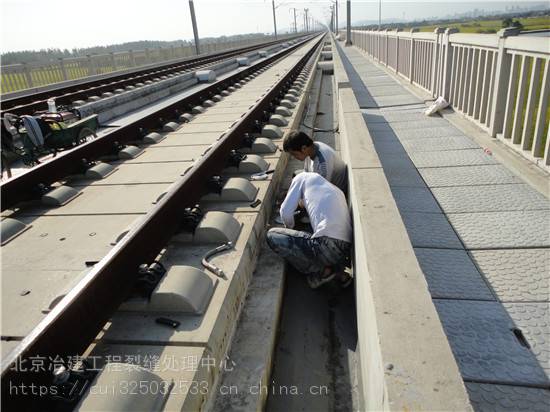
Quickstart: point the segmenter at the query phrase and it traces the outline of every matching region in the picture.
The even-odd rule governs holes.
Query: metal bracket
[[[240,163],[247,158],[247,155],[238,152],[234,150],[232,150],[229,155],[228,159],[227,164],[230,167],[236,167],[238,168]]]
[[[189,232],[194,232],[202,219],[204,215],[198,204],[193,207],[191,208],[185,208],[183,213],[182,224],[181,223],[182,230]]]
[[[150,265],[144,264],[140,265],[138,272],[135,288],[136,292],[142,297],[149,298],[164,275],[165,275],[166,271],[165,267],[159,262],[154,262]]]
[[[221,177],[222,176],[216,175],[211,177],[207,183],[207,188],[208,186],[209,193],[215,193],[221,195],[224,184],[224,182]]]

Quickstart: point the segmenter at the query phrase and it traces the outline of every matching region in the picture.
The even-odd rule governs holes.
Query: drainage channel
[[[282,311],[272,376],[266,388],[268,395],[267,412],[288,411],[345,411],[356,410],[355,389],[355,371],[357,335],[354,292],[352,286],[342,290],[335,285],[329,284],[317,290],[310,289],[304,276],[286,265],[286,285],[281,307]],[[323,142],[338,150],[338,138],[333,96],[333,76],[318,70],[319,83],[318,102],[314,123],[309,125],[306,119],[300,128],[312,136],[314,140]],[[289,162],[287,173],[291,175],[293,171],[304,167],[300,161]],[[315,104],[315,99],[310,97],[310,104]]]

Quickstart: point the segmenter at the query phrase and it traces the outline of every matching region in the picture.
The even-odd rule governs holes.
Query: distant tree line
[[[56,48],[52,48],[37,50],[30,50],[1,53],[1,65],[7,65],[20,63],[43,62],[48,62],[60,58],[79,57],[89,55],[110,53],[111,52],[122,52],[132,50],[140,50],[158,48],[180,47],[193,44],[195,42],[182,40],[170,41],[157,41],[143,40],[105,46],[97,46],[85,48],[62,49]],[[252,37],[271,37],[262,33],[251,33],[228,36],[200,38],[200,42],[204,44],[215,43],[213,42],[222,43],[228,41],[242,40]]]
[[[514,18],[521,18],[543,16],[550,16],[550,8],[545,10],[530,11],[515,13],[500,13],[483,16],[479,16],[474,19],[470,18],[454,19],[423,20],[411,22],[397,22],[385,24],[382,24],[381,29],[403,29],[413,27],[439,25],[443,27],[447,24],[453,24],[462,23],[462,26],[467,27],[473,27],[482,26],[478,23],[469,23],[473,20],[498,20],[502,19],[502,27],[516,27],[523,30],[523,26],[519,20],[514,20]],[[370,24],[368,25],[361,25],[357,28],[366,29],[378,29],[378,24]],[[495,33],[497,30],[490,29],[484,30],[479,28],[478,33]]]

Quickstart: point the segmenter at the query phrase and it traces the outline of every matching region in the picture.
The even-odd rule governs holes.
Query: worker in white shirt
[[[346,195],[347,191],[347,168],[345,164],[331,147],[324,143],[320,142],[314,142],[306,133],[298,131],[291,131],[285,138],[283,144],[283,150],[289,153],[296,159],[304,162],[304,171],[317,173],[319,174],[342,190]]]
[[[270,229],[267,234],[267,241],[270,247],[278,254],[284,258],[297,270],[307,275],[310,287],[316,288],[336,278],[346,287],[351,281],[351,277],[343,270],[349,260],[352,238],[352,231],[350,215],[345,197],[342,191],[318,174],[305,171],[294,178],[285,199],[280,207],[280,216],[286,227]],[[309,216],[313,233],[292,230],[295,224],[294,217],[295,211],[300,206],[305,208]]]

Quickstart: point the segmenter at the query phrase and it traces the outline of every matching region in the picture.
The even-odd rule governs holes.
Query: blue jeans
[[[284,228],[272,228],[267,233],[267,242],[271,249],[286,260],[297,270],[305,274],[317,273],[321,273],[327,266],[332,267],[334,271],[341,270],[348,263],[350,254],[351,244],[342,240],[326,237],[312,238],[310,233]]]

